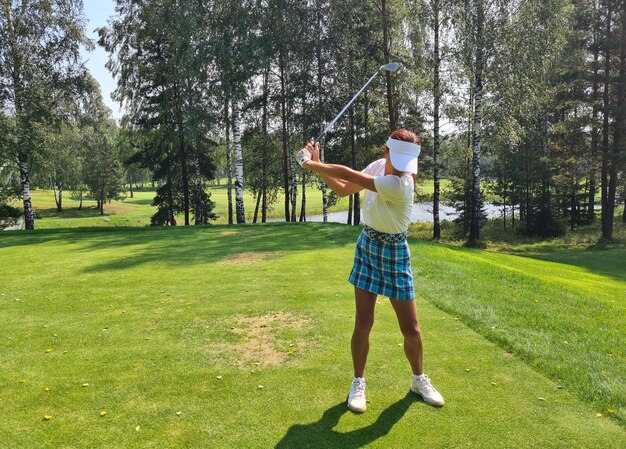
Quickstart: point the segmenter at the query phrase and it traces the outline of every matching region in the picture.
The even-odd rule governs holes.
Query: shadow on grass
[[[582,226],[575,231],[569,232],[563,237],[551,239],[546,239],[517,236],[505,231],[495,232],[487,238],[497,243],[507,243],[511,245],[510,253],[518,256],[576,266],[593,273],[612,278],[619,281],[626,281],[626,225],[619,223],[616,216],[614,231],[614,241],[609,243],[599,241],[601,233],[599,220],[587,226]]]
[[[621,246],[603,247],[593,246],[586,249],[571,249],[559,247],[549,251],[538,251],[515,254],[521,256],[546,261],[577,266],[593,273],[612,278],[619,281],[626,282],[626,247]]]
[[[153,198],[142,199],[138,198],[133,198],[127,197],[123,202],[123,203],[130,204],[142,205],[149,206],[153,206]]]
[[[502,219],[493,219],[486,222],[481,231],[481,235],[491,252],[500,252],[517,256],[580,267],[592,273],[612,278],[619,281],[626,281],[626,224],[620,223],[616,215],[613,233],[615,241],[608,243],[599,241],[601,233],[599,220],[589,225],[583,226],[573,232],[569,231],[565,236],[556,238],[546,238],[526,236],[520,234],[510,228],[503,230]],[[442,221],[442,232],[447,239],[443,242],[449,249],[465,251],[478,251],[481,249],[458,248],[466,239],[459,234],[454,224],[448,221]],[[417,239],[430,242],[432,234],[432,223],[413,223],[410,229],[410,236]]]
[[[368,426],[345,433],[338,432],[333,430],[342,415],[348,412],[345,401],[340,403],[325,411],[319,421],[309,424],[302,425],[298,424],[289,428],[287,433],[275,447],[275,449],[314,448],[356,449],[363,447],[388,434],[393,427],[404,415],[412,403],[418,401],[415,395],[408,392],[406,396],[390,406],[381,413],[375,422]]]
[[[84,267],[82,272],[97,272],[129,269],[147,263],[154,263],[176,265],[186,265],[215,262],[236,254],[277,252],[284,253],[292,251],[313,250],[344,246],[356,240],[360,228],[337,224],[295,223],[271,223],[273,224],[237,225],[215,225],[171,228],[86,228],[13,233],[4,234],[0,240],[0,248],[55,243],[72,245],[66,250],[77,252],[77,257],[88,252],[91,260],[98,260],[97,251],[120,248],[120,254],[118,258],[111,259],[110,252],[103,257],[103,261]]]
[[[545,245],[540,247],[524,248],[517,251],[491,251],[478,248],[473,248],[448,244],[442,245],[451,251],[471,254],[485,259],[485,263],[489,263],[489,255],[500,253],[527,259],[531,259],[578,267],[584,269],[590,273],[613,279],[620,282],[626,282],[626,246],[620,245],[611,245],[607,247],[590,246],[586,247],[572,247],[562,244]],[[422,240],[418,242],[431,243]]]
[[[60,218],[64,219],[85,218],[89,218],[101,216],[99,210],[95,206],[88,206],[84,205],[80,211],[77,206],[75,207],[64,207],[62,212],[58,212],[57,208],[37,208],[37,212],[41,218]],[[102,216],[107,216],[106,209],[105,210],[105,215]]]

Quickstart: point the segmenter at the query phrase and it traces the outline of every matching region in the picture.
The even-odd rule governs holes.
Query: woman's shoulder
[[[384,174],[384,171],[386,160],[383,158],[377,160],[370,163],[363,171],[365,173],[375,176]]]

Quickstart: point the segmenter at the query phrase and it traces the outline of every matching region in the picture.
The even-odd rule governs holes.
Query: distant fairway
[[[46,229],[68,227],[93,227],[146,226],[150,224],[150,219],[156,210],[151,204],[155,195],[155,189],[146,188],[135,192],[132,199],[127,191],[127,197],[121,201],[113,201],[104,208],[105,215],[101,217],[96,208],[96,202],[92,200],[83,200],[83,209],[78,211],[79,201],[70,197],[69,192],[65,192],[63,199],[64,212],[60,214],[56,212],[53,192],[49,190],[33,190],[32,195],[33,206],[41,218],[36,221],[36,229]],[[221,185],[210,186],[208,190],[211,194],[211,198],[216,204],[214,211],[218,216],[215,224],[227,224],[227,189],[223,180]],[[317,186],[308,186],[306,191],[307,199],[307,216],[322,214],[322,194]],[[272,204],[268,213],[268,218],[284,219],[284,195],[279,193],[277,201]],[[247,221],[251,222],[254,215],[255,199],[250,191],[244,191],[244,200]],[[426,180],[417,186],[417,192],[421,195],[432,195],[433,187],[431,181]],[[329,212],[348,210],[348,198],[341,198],[335,206],[329,208]],[[301,186],[298,186],[298,219],[300,214]],[[442,180],[442,189],[449,185],[448,180]],[[181,216],[177,216],[178,223],[183,224],[185,219]],[[261,221],[260,210],[258,220]],[[233,203],[235,193],[233,188]]]
[[[474,250],[416,240],[411,241],[417,295],[426,348],[426,369],[448,402],[442,410],[429,407],[408,393],[409,370],[399,345],[402,341],[389,301],[380,299],[367,374],[369,409],[363,416],[347,413],[344,402],[351,377],[349,342],[353,316],[352,289],[346,282],[358,229],[341,225],[272,225],[175,228],[50,230],[31,233],[11,232],[0,234],[0,321],[0,368],[0,447],[5,448],[307,448],[406,448],[622,448],[625,440],[626,322],[624,300],[626,296],[625,249],[559,250],[514,255]]]
[[[101,217],[95,208],[96,202],[92,200],[83,201],[83,211],[78,210],[79,202],[68,197],[64,199],[64,212],[60,214],[56,212],[56,208],[52,191],[38,190],[33,192],[33,203],[36,210],[41,216],[41,220],[36,221],[36,228],[45,229],[64,227],[148,226],[156,208],[151,205],[155,194],[155,189],[134,191],[133,199],[128,195],[123,201],[113,201],[104,208],[105,215]],[[211,198],[216,204],[214,211],[218,216],[214,224],[227,224],[227,189],[224,184],[220,186],[213,186],[208,189],[211,194]],[[322,200],[321,191],[316,188],[307,188],[307,215],[322,214]],[[273,204],[268,212],[268,218],[284,218],[284,196],[280,195],[278,200]],[[244,197],[244,202],[246,209],[246,218],[248,222],[252,221],[256,204],[253,195],[246,190]],[[339,203],[328,211],[348,210],[348,198],[339,200]],[[176,217],[179,224],[184,224],[184,217],[180,215]],[[300,210],[300,196],[298,202],[298,217]],[[233,188],[233,208],[235,193]],[[189,216],[193,223],[193,213]],[[261,221],[260,210],[258,220]]]

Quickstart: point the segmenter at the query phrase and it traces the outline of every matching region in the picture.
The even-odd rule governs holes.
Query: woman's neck
[[[392,175],[401,176],[405,173],[395,169],[392,165],[389,158],[387,156],[385,166],[384,175]]]

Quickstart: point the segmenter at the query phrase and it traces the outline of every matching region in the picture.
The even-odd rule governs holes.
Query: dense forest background
[[[117,0],[116,12],[94,43],[86,38],[82,0],[1,0],[0,13],[0,216],[24,216],[26,229],[34,229],[36,218],[30,195],[31,188],[54,188],[58,211],[63,211],[63,194],[96,199],[102,213],[107,202],[125,196],[133,184],[155,182],[153,225],[174,225],[181,215],[185,225],[209,223],[215,216],[208,186],[216,180],[228,184],[228,222],[244,222],[243,187],[254,193],[254,221],[266,221],[268,207],[284,207],[285,221],[306,220],[306,189],[322,188],[324,208],[334,200],[317,178],[307,175],[295,164],[293,153],[319,132],[382,64],[397,61],[402,70],[380,76],[349,110],[322,143],[324,160],[360,169],[380,155],[380,148],[390,131],[401,126],[420,132],[424,138],[419,177],[433,181],[433,238],[440,238],[439,204],[442,199],[440,179],[449,179],[451,188],[443,195],[460,209],[459,225],[471,244],[479,241],[484,197],[494,198],[503,207],[505,222],[528,234],[551,236],[599,218],[603,239],[611,240],[615,219],[626,220],[616,212],[626,197],[626,8],[624,0],[341,0],[254,0],[201,2],[189,0]],[[99,86],[85,68],[79,49],[101,44],[110,54],[109,68],[119,84],[113,96],[124,105],[124,118],[117,123],[102,101]],[[359,194],[349,199],[349,223],[359,224]],[[280,193],[285,204],[275,204]]]

